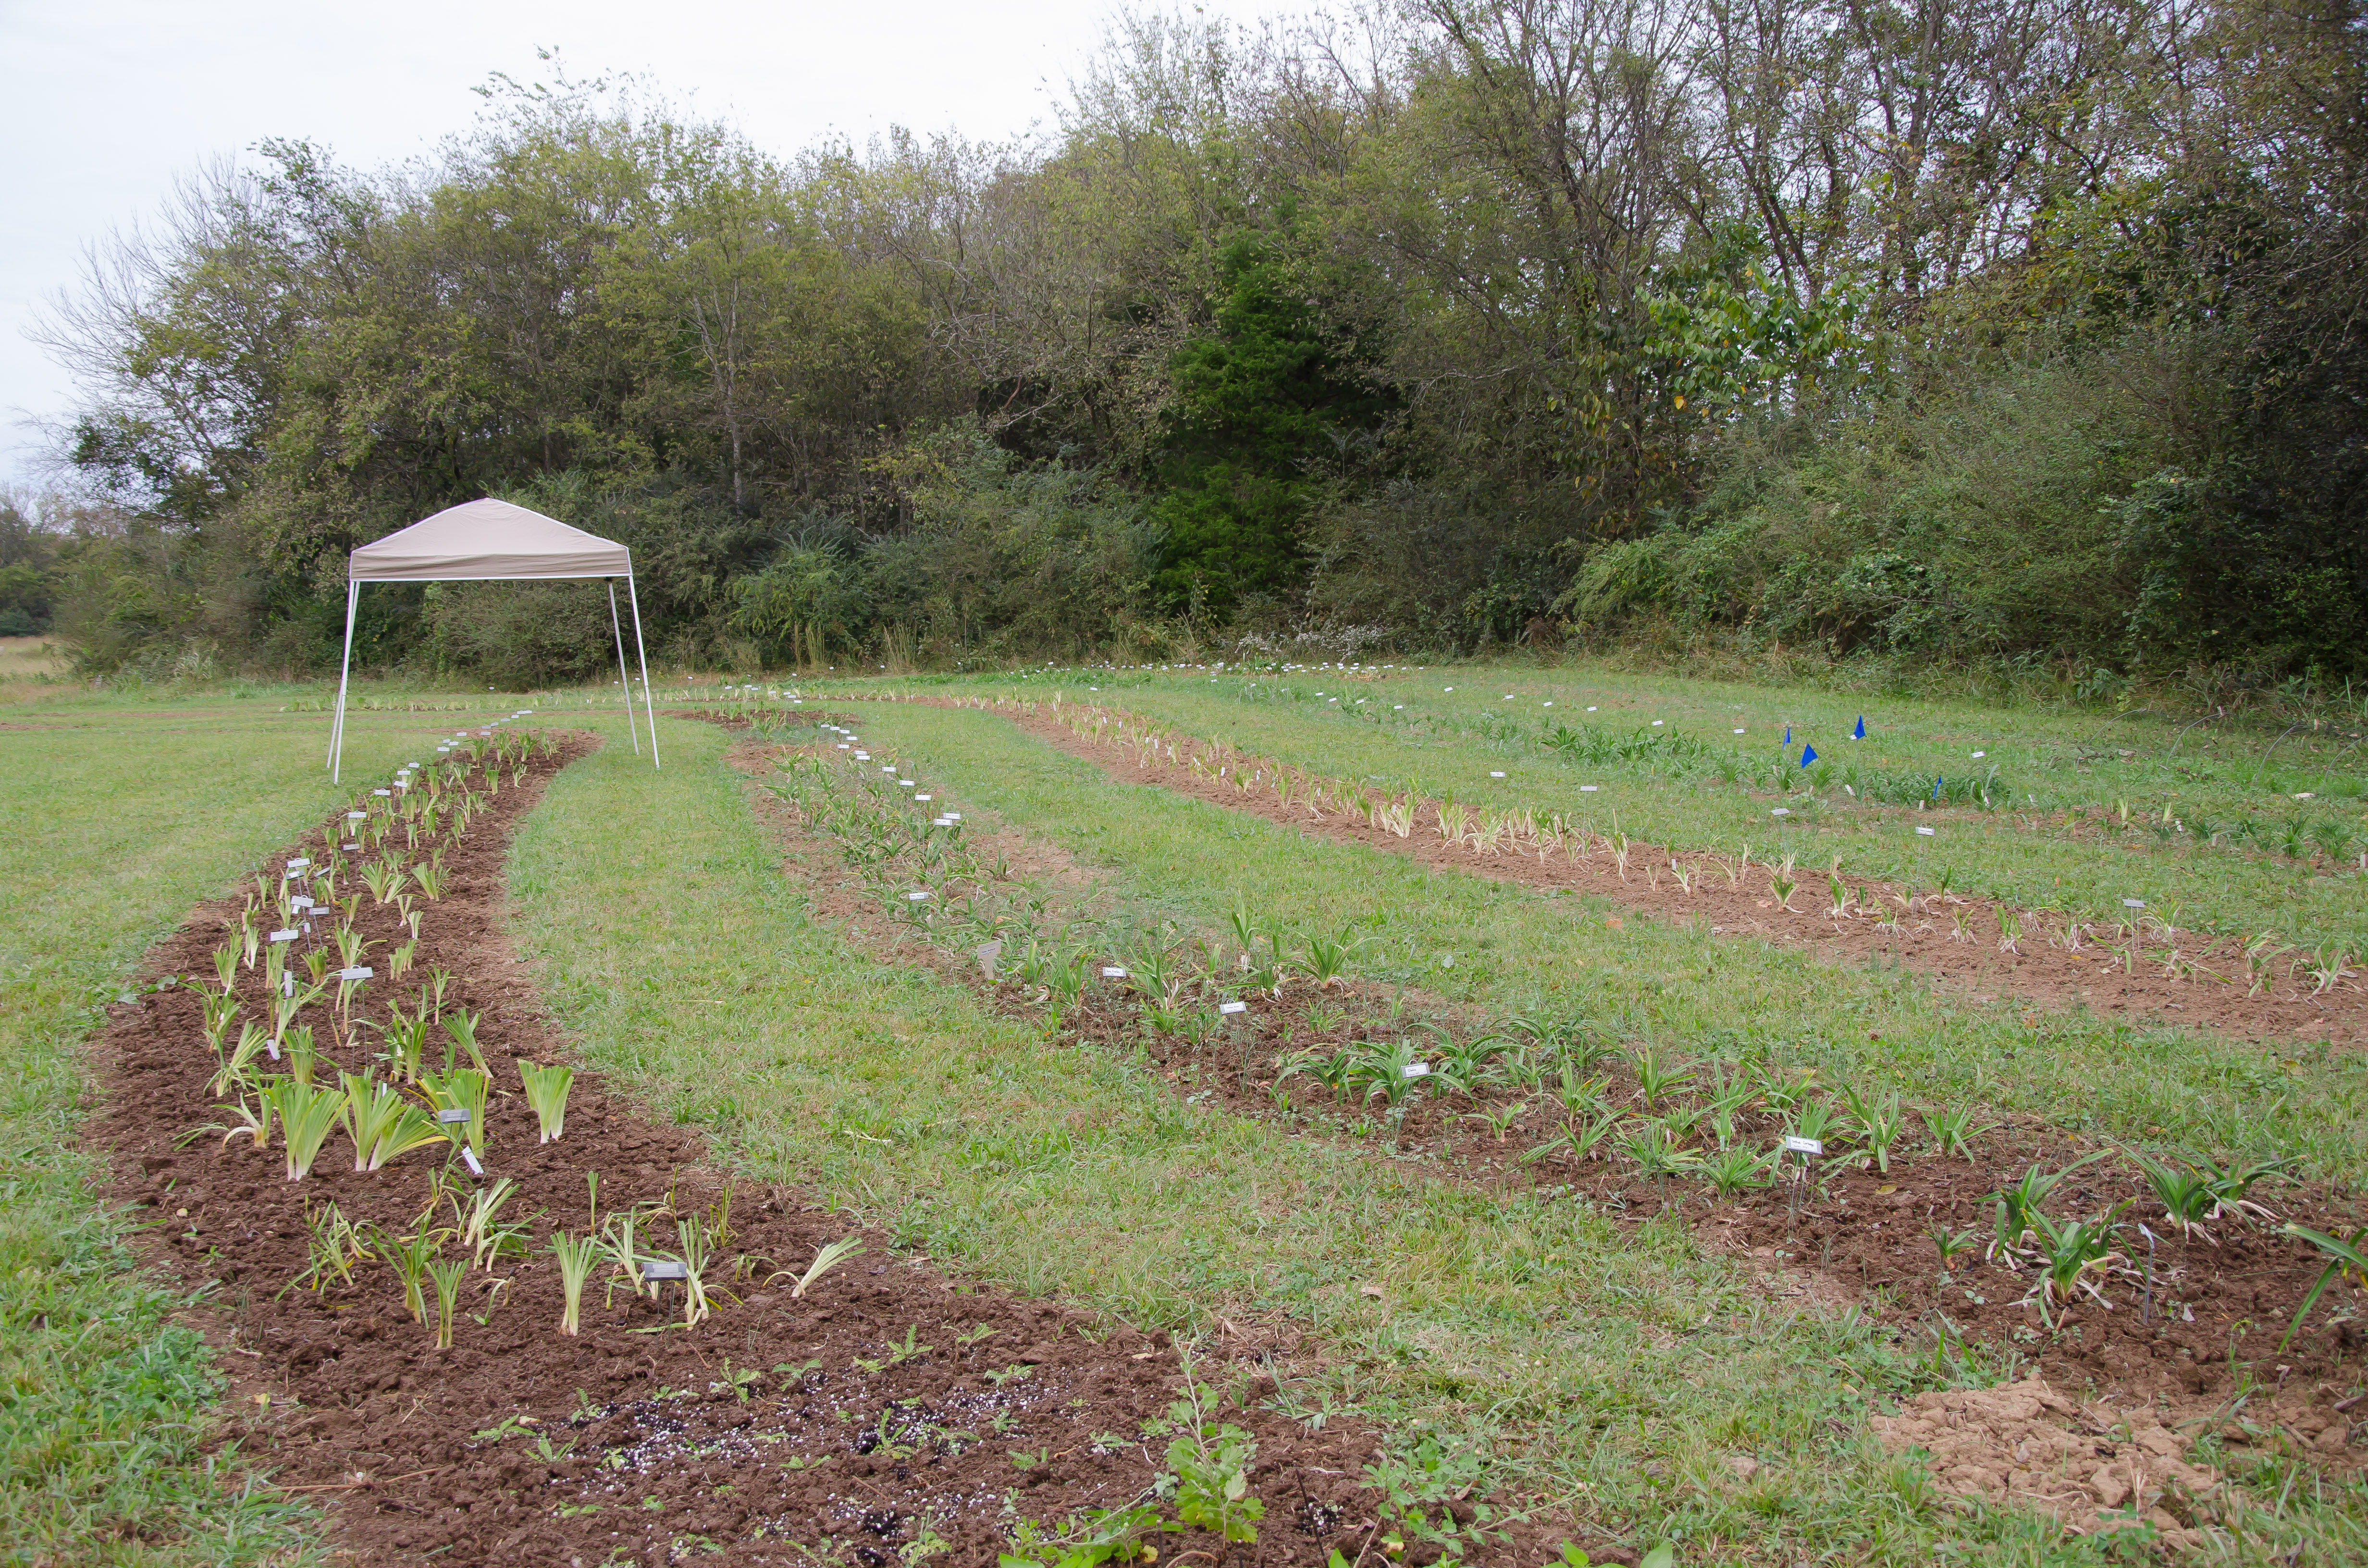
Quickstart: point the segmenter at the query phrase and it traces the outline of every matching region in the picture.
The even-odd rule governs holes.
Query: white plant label
[[[1785,1152],[1821,1157],[1823,1152],[1822,1142],[1816,1139],[1788,1135],[1782,1141]]]
[[[932,800],[932,795],[928,793],[917,793],[915,798],[916,801],[928,801]]]
[[[464,1145],[461,1151],[463,1161],[472,1175],[481,1178],[485,1173],[477,1156],[472,1149]]]
[[[440,1108],[437,1113],[437,1120],[438,1124],[447,1126],[463,1124],[471,1120],[471,1113],[466,1108]]]
[[[975,950],[975,957],[984,978],[991,983],[995,980],[996,968],[1003,948],[1003,943],[998,940],[983,945]]]
[[[367,820],[368,812],[360,811],[351,811],[347,813],[347,821],[362,821]]]
[[[1240,1001],[1229,1001],[1219,1004],[1218,1011],[1221,1016],[1230,1016],[1245,1013],[1247,1009],[1247,1003]]]
[[[2146,907],[2146,901],[2138,899],[2124,898],[2122,902],[2124,907],[2135,910],[2140,910]]]
[[[954,822],[960,822],[962,818],[962,814],[959,812],[949,812],[945,814],[949,820]]]
[[[1594,785],[1580,785],[1581,792],[1597,792],[1600,787]]]
[[[268,936],[268,940],[274,943],[293,942],[299,934],[294,928],[283,928],[271,931]]]
[[[299,872],[309,869],[311,863],[308,858],[297,858],[288,861],[286,867],[287,870],[291,873]]]
[[[1915,831],[1918,835],[1924,836],[1935,836],[1935,829],[1926,826],[1918,826]]]
[[[338,971],[336,977],[342,981],[352,982],[364,981],[374,977],[374,971],[368,967],[357,967]]]
[[[375,797],[391,798],[392,792],[389,789],[375,789],[372,792]]]
[[[1100,971],[1102,977],[1115,979],[1127,977],[1127,971],[1122,967],[1110,966],[1103,966]]]
[[[1432,1070],[1429,1064],[1421,1062],[1408,1063],[1401,1069],[1403,1077],[1409,1080],[1419,1078],[1430,1075]]]
[[[916,890],[907,893],[908,901],[917,903],[926,901],[930,897],[930,893],[924,890]]]
[[[644,1260],[643,1264],[643,1277],[644,1281],[680,1280],[687,1278],[687,1267],[682,1262],[668,1260]]]
[[[1492,770],[1489,776],[1493,778],[1503,778],[1507,776],[1505,772],[1501,770]]]
[[[1778,818],[1784,818],[1792,814],[1789,809],[1783,808],[1776,808],[1771,811],[1771,816]]]

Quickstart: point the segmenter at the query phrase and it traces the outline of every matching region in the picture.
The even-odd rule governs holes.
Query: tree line
[[[414,165],[360,171],[297,139],[192,178],[151,225],[103,246],[41,328],[83,392],[57,450],[83,522],[8,542],[0,616],[60,626],[93,667],[154,667],[189,655],[303,669],[335,658],[347,551],[449,504],[495,493],[628,542],[664,656],[708,667],[1154,655],[1226,646],[1469,650],[1527,641],[1819,650],[1826,657],[2044,664],[2101,683],[2193,665],[2349,672],[2362,647],[2368,30],[2356,0],[1376,0],[1365,10],[1243,30],[1159,14],[1121,16],[1049,133],[1013,144],[904,135],[778,155],[626,83],[492,80],[477,128]],[[529,680],[596,674],[606,604],[582,588],[385,589],[364,597],[363,660]]]

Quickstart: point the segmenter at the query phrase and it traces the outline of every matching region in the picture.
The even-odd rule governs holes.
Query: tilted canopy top
[[[450,507],[350,552],[349,583],[474,580],[573,579],[630,575],[632,569],[628,548],[526,508],[490,497]]]

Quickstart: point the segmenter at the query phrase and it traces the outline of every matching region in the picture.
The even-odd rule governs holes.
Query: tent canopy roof
[[[495,499],[484,498],[450,507],[350,552],[350,583],[472,580],[572,579],[628,575],[632,569],[628,548],[529,509]]]

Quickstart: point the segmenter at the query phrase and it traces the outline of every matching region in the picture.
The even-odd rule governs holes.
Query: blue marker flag
[[[1791,738],[1791,730],[1788,724],[1785,728],[1782,744],[1789,745]]]
[[[1800,766],[1804,768],[1814,762],[1817,760],[1817,755],[1815,751],[1813,745],[1804,744],[1804,749],[1800,762]]]
[[[1863,716],[1861,714],[1853,730],[1851,738],[1858,740],[1863,740],[1866,736]]]
[[[1931,798],[1936,801],[1941,798],[1944,776],[1936,776],[1936,780]]]

